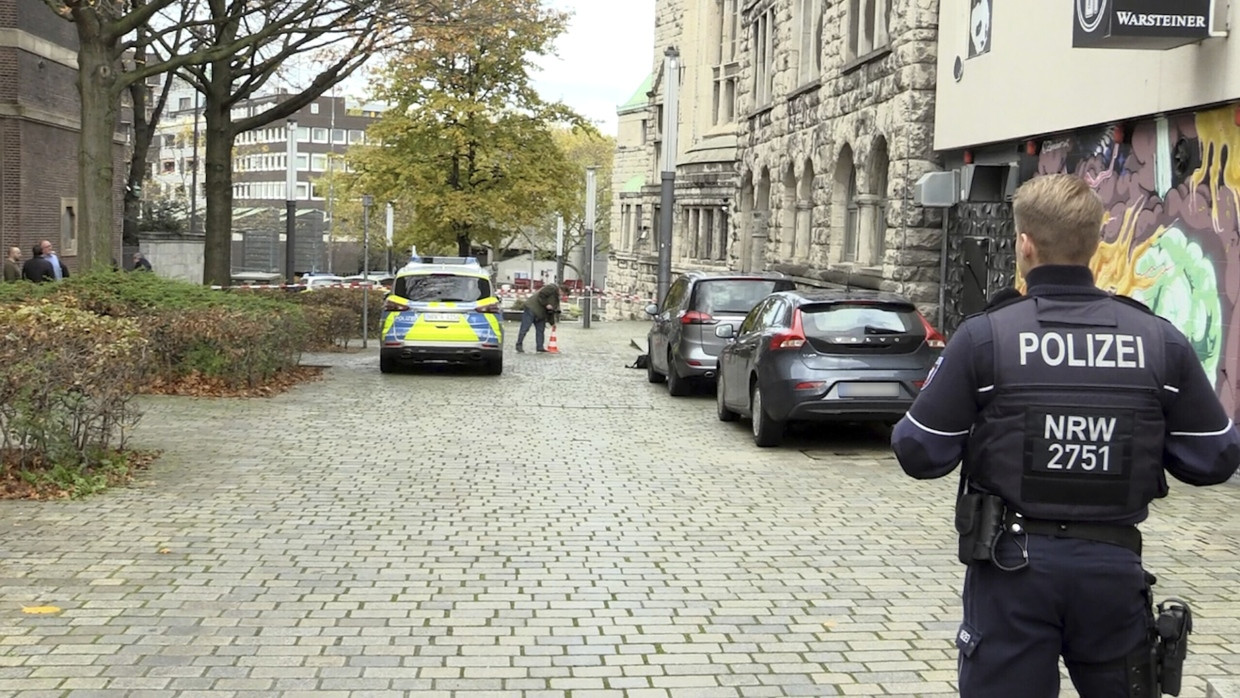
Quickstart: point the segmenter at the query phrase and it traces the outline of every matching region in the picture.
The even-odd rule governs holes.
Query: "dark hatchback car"
[[[754,441],[759,446],[778,446],[788,422],[828,420],[895,423],[906,413],[946,343],[943,337],[908,300],[898,295],[871,291],[823,290],[772,294],[755,307],[736,330],[721,325],[715,333],[729,341],[720,353],[716,411],[721,421],[732,421],[745,414],[751,417]]]
[[[650,383],[667,382],[669,393],[674,396],[688,395],[691,390],[690,380],[715,379],[718,354],[725,342],[714,333],[717,326],[738,326],[753,307],[772,292],[795,289],[795,282],[778,274],[727,274],[694,271],[683,274],[673,281],[661,305],[650,304],[645,310],[654,320],[648,334],[648,353],[647,376]]]

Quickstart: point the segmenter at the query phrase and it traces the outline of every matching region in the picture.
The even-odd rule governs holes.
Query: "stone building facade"
[[[942,217],[913,203],[913,187],[922,174],[938,169],[932,141],[934,114],[937,0],[658,0],[656,27],[656,79],[646,116],[656,118],[662,102],[658,79],[664,48],[675,45],[684,59],[672,272],[687,268],[785,272],[807,285],[846,284],[905,293],[929,314],[938,311]],[[656,249],[622,244],[615,251],[612,284],[653,298]],[[648,221],[658,199],[657,138],[647,172],[643,213]]]
[[[665,52],[672,47],[678,52],[680,65],[679,117],[673,238],[673,273],[685,269],[727,269],[733,266],[732,253],[734,203],[737,190],[738,136],[741,115],[739,105],[742,38],[740,0],[657,0],[654,53],[651,79],[618,111],[619,119],[613,213],[613,244],[609,262],[608,291],[630,301],[609,304],[609,314],[618,317],[642,317],[641,308],[656,296],[661,184],[665,82]]]
[[[78,134],[80,130],[80,103],[77,90],[76,32],[73,24],[57,17],[41,0],[0,0],[0,250],[16,245],[23,250],[23,258],[29,258],[33,244],[44,239],[51,240],[68,267],[74,270],[77,253]],[[114,171],[123,174],[129,150],[126,144],[128,125],[120,123],[116,137]],[[123,177],[118,176],[115,192],[114,254],[120,255]]]

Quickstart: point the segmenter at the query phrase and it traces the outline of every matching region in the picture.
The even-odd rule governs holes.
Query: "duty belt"
[[[1030,519],[1009,510],[1004,516],[1004,528],[1011,533],[1021,532],[1060,538],[1074,538],[1118,545],[1134,552],[1139,556],[1142,552],[1142,536],[1136,525],[1124,525]]]

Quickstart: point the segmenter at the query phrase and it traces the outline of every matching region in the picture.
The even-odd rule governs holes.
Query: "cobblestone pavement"
[[[743,425],[718,423],[710,394],[676,400],[624,365],[635,358],[627,340],[645,336],[642,323],[596,323],[594,328],[563,327],[560,355],[512,354],[501,378],[445,370],[380,375],[375,352],[306,358],[333,365],[323,380],[270,400],[151,399],[135,445],[165,450],[161,460],[131,488],[76,502],[0,502],[0,696],[339,696],[706,697],[953,694],[959,581],[950,516],[956,480],[918,482],[903,476],[887,449],[885,433],[857,428],[806,429],[781,450],[757,450]],[[1178,488],[1146,525],[1149,567],[1160,576],[1158,594],[1187,597],[1198,615],[1184,696],[1204,696],[1207,676],[1240,675],[1240,526],[1233,518],[1239,487]],[[58,615],[27,615],[22,607],[60,606]]]

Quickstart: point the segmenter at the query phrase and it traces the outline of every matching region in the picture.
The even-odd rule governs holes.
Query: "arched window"
[[[883,136],[879,136],[875,143],[870,164],[870,192],[875,198],[875,210],[871,241],[869,246],[871,251],[869,262],[875,264],[881,264],[886,247],[886,235],[888,226],[887,215],[889,156],[887,142]]]
[[[812,229],[814,206],[813,193],[815,170],[811,159],[806,159],[797,190],[797,211],[795,229],[794,255],[802,259],[808,259],[812,238]]]
[[[793,260],[797,253],[797,243],[796,232],[798,203],[797,198],[797,182],[793,164],[789,165],[784,171],[782,197],[780,203],[780,223],[778,233],[778,240],[781,257],[786,260]]]
[[[856,262],[859,250],[859,216],[857,194],[857,176],[851,147],[846,144],[839,154],[836,164],[832,190],[832,243],[839,252],[831,254],[833,259],[840,262]]]

